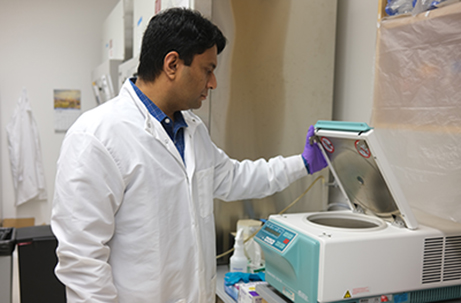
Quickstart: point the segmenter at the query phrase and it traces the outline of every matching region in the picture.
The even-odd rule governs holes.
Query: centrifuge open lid
[[[374,130],[365,123],[330,121],[318,121],[315,127],[315,139],[320,147],[338,184],[353,212],[373,215],[401,227],[416,229],[418,224],[396,178],[393,173],[376,137]]]

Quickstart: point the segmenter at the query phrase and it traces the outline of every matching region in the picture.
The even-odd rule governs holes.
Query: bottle
[[[245,257],[244,249],[243,232],[243,228],[237,231],[237,234],[235,240],[234,248],[234,252],[230,259],[230,272],[240,272],[247,273],[248,267],[248,261],[246,255]]]
[[[263,270],[262,263],[261,253],[261,249],[258,243],[256,243],[253,239],[254,245],[254,255],[251,259],[251,261],[249,267],[249,272],[251,273],[255,273],[260,271]]]

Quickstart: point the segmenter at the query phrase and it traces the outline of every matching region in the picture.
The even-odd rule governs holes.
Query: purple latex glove
[[[310,175],[316,172],[321,170],[327,166],[327,163],[321,151],[316,142],[314,142],[311,146],[309,138],[314,136],[314,127],[311,125],[309,128],[307,135],[305,147],[302,156],[307,164],[307,168]]]

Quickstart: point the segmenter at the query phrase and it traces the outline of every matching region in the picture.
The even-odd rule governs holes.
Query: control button
[[[285,237],[289,239],[290,241],[292,239],[294,235],[292,233],[286,232],[282,235]]]
[[[263,240],[266,242],[272,245],[275,241],[275,240],[269,237],[267,237]]]
[[[381,302],[388,302],[389,300],[387,296],[383,295],[381,297]]]
[[[286,238],[283,242],[284,244],[288,244],[290,240]]]
[[[275,246],[282,250],[286,247],[286,245],[281,243],[282,242],[277,242],[276,241]]]

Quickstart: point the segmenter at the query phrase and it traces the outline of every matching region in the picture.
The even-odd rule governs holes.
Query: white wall
[[[374,67],[377,25],[378,5],[378,0],[338,0],[338,6],[336,48],[335,79],[333,109],[333,119],[343,121],[353,121],[370,123],[373,100],[373,73]]]
[[[1,218],[22,217],[36,217],[36,224],[49,223],[51,206],[54,189],[55,170],[63,135],[54,132],[53,89],[81,89],[82,112],[96,105],[91,88],[91,70],[101,63],[102,57],[100,50],[103,22],[118,1],[114,0],[81,0],[77,1],[65,0],[18,0],[12,1],[0,0],[0,122],[1,126],[0,139],[0,202],[3,206],[0,212]],[[48,195],[48,201],[32,201],[18,207],[13,206],[15,198],[10,168],[5,127],[11,118],[22,88],[27,88],[30,103],[39,129]]]

